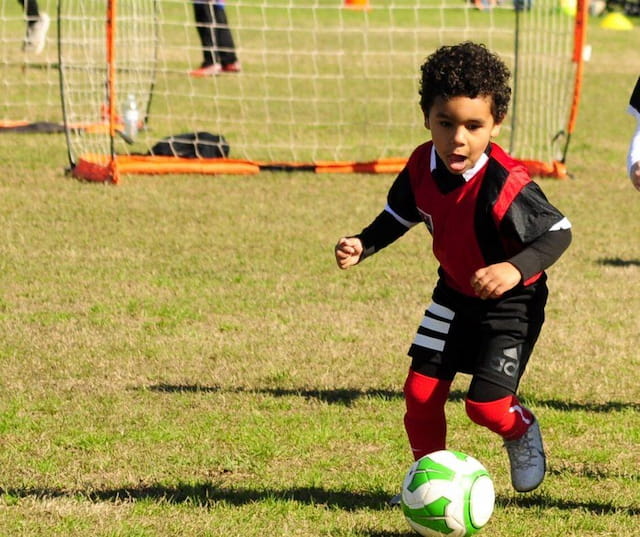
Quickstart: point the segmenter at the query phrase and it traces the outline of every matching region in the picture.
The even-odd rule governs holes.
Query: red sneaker
[[[213,64],[209,64],[207,65],[203,64],[200,68],[190,71],[189,75],[193,77],[202,77],[215,76],[221,73],[223,68],[218,62]]]
[[[221,67],[222,72],[229,73],[238,73],[242,71],[242,69],[241,64],[237,61],[229,64],[223,64]]]

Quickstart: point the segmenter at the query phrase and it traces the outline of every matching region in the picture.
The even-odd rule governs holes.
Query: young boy
[[[512,485],[520,493],[533,490],[544,480],[545,458],[538,420],[516,397],[518,386],[543,323],[547,293],[545,269],[555,262],[571,242],[570,222],[548,201],[537,184],[529,178],[526,169],[490,140],[498,135],[510,102],[509,71],[505,64],[482,45],[467,42],[454,46],[444,46],[432,54],[421,67],[421,109],[432,140],[417,147],[389,190],[386,207],[359,235],[340,238],[334,250],[339,268],[349,268],[398,239],[410,228],[422,221],[432,236],[432,249],[439,263],[439,277],[429,305],[408,353],[412,360],[404,388],[406,407],[404,424],[415,460],[446,445],[445,404],[456,372],[473,375],[464,405],[471,420],[503,437],[510,461]]]

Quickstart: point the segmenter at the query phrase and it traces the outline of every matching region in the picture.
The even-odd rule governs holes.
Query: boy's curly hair
[[[426,116],[437,96],[446,100],[462,96],[472,98],[480,96],[491,97],[493,119],[500,124],[506,116],[511,96],[511,89],[508,84],[511,73],[505,63],[495,54],[491,52],[483,45],[467,41],[457,45],[441,47],[428,57],[421,67],[420,105]]]

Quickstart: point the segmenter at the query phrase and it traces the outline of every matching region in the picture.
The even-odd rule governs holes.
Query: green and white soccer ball
[[[444,450],[431,453],[417,460],[410,468],[403,481],[401,504],[405,517],[409,524],[416,532],[425,537],[469,537],[478,532],[489,520],[493,512],[495,497],[493,482],[485,467],[475,458],[456,451]]]

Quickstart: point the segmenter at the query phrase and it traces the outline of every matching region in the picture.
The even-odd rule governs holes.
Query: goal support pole
[[[578,0],[575,23],[573,57],[573,61],[576,65],[576,69],[572,99],[567,129],[567,138],[564,148],[561,162],[564,164],[567,155],[569,143],[574,130],[577,119],[579,105],[581,94],[584,71],[588,10],[589,7],[588,0]]]
[[[107,6],[106,35],[107,63],[108,110],[109,122],[110,148],[110,152],[109,171],[111,175],[111,181],[115,183],[119,182],[119,177],[115,155],[114,141],[116,133],[116,123],[117,119],[116,106],[116,71],[115,67],[116,51],[115,41],[116,29],[117,0],[108,0]]]

